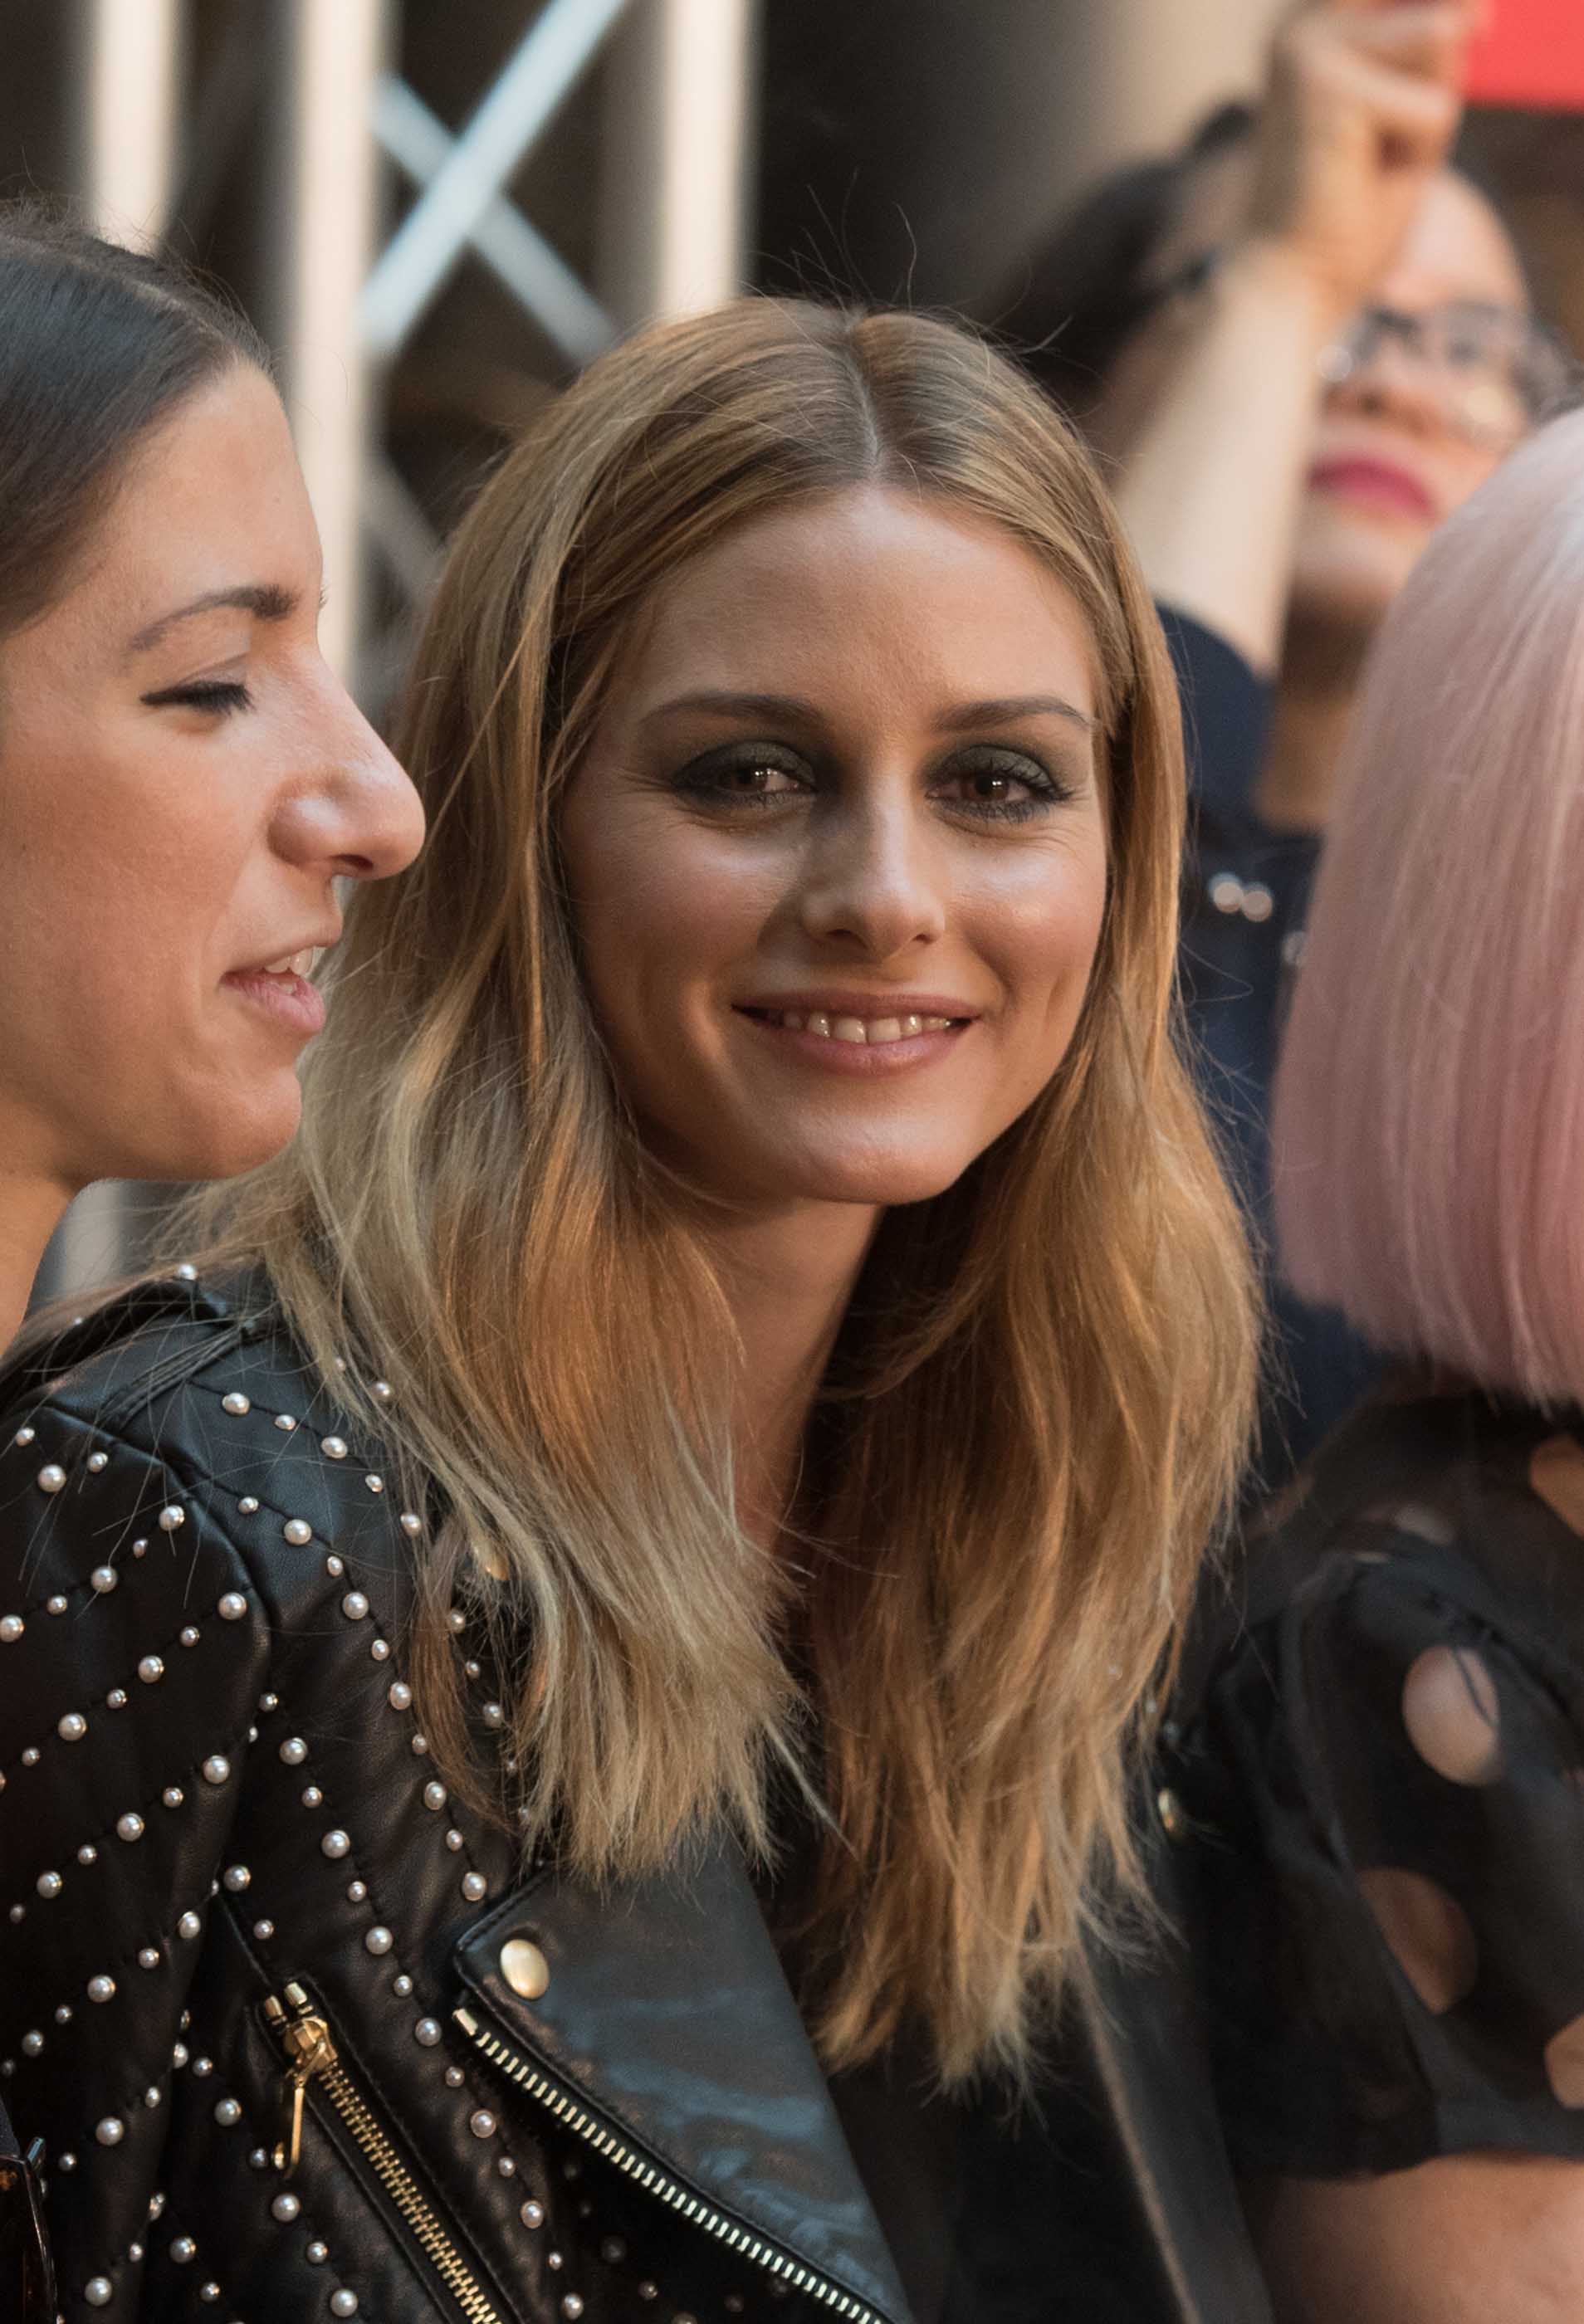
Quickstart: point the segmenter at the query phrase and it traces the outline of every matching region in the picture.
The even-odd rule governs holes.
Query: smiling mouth
[[[824,1039],[856,1046],[880,1047],[916,1039],[922,1035],[949,1031],[971,1020],[941,1016],[908,1013],[872,1018],[813,1011],[744,1008],[738,1012],[762,1024],[784,1030],[807,1033]]]

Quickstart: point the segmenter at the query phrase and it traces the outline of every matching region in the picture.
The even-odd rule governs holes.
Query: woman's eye
[[[934,786],[934,797],[987,820],[1025,821],[1042,813],[1051,806],[1072,796],[1070,786],[1058,780],[1035,761],[1019,753],[995,752],[955,761]]]
[[[767,797],[801,788],[780,767],[762,763],[743,766],[725,770],[718,779],[718,788],[733,796]]]
[[[679,779],[679,788],[695,800],[730,807],[773,805],[804,795],[810,787],[806,770],[787,752],[750,747],[726,753],[712,753],[689,766]]]
[[[253,707],[253,696],[244,682],[228,680],[208,680],[190,682],[145,694],[141,697],[145,706],[185,706],[220,716]]]

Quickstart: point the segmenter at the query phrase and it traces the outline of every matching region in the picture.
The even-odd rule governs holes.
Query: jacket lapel
[[[768,2241],[875,2312],[883,2324],[911,2324],[894,2264],[851,2156],[738,1849],[721,1838],[672,1873],[597,1890],[547,1872],[536,1876],[463,1938],[456,1956],[463,1980],[496,2034],[585,2106],[605,2126],[728,2218]]]

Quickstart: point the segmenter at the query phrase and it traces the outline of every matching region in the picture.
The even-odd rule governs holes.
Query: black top
[[[1271,2324],[1262,2285],[1244,2230],[1214,2116],[1200,1997],[1182,1950],[1172,1942],[1143,1958],[1100,1960],[1044,2040],[1026,2091],[991,2071],[955,2092],[939,2089],[926,2042],[905,2027],[868,2063],[828,2073],[829,2092],[853,2157],[890,2241],[915,2324]],[[761,1878],[761,1894],[794,1990],[810,1995],[809,1960],[792,1927],[817,1868],[817,1835],[788,1784],[777,1799],[778,1870]],[[1151,1885],[1164,1914],[1181,1914],[1175,1865],[1157,1834]]]
[[[1271,1239],[1270,1106],[1281,1031],[1292,983],[1302,954],[1304,926],[1322,842],[1319,834],[1279,832],[1262,820],[1254,796],[1270,738],[1274,691],[1224,640],[1185,615],[1163,607],[1162,616],[1177,672],[1184,715],[1192,815],[1183,894],[1181,968],[1198,1081],[1222,1132],[1228,1162],[1258,1245],[1268,1250]],[[1282,1371],[1268,1392],[1258,1472],[1266,1486],[1279,1482],[1377,1379],[1379,1361],[1334,1311],[1308,1306],[1274,1278],[1269,1293]]]
[[[1216,1665],[1172,1775],[1192,1837],[1218,2094],[1235,2163],[1243,2172],[1330,2175],[1399,2169],[1441,2153],[1497,2148],[1584,2158],[1584,1452],[1574,1426],[1468,1393],[1373,1404],[1347,1424],[1291,1492],[1289,1513],[1248,1558],[1246,1623]]]

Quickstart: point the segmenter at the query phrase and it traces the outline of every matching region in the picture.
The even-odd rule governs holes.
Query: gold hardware
[[[514,1993],[524,1998],[535,2001],[544,1994],[551,1981],[551,1970],[544,1953],[537,1944],[523,1937],[512,1937],[503,1946],[498,1959],[501,1974]]]
[[[274,1996],[264,2003],[264,2015],[286,2051],[289,2116],[286,2136],[275,2144],[272,2156],[274,2171],[290,2180],[299,2164],[307,2083],[313,2075],[337,2063],[337,2053],[325,2020],[314,2013],[302,1987],[292,1983],[284,1989],[293,2013],[290,2015]]]
[[[371,2167],[384,2192],[449,2292],[466,2324],[505,2324],[418,2185],[408,2164],[351,2079],[335,2046],[327,2021],[301,1984],[292,1983],[283,1987],[288,2008],[273,1995],[264,2005],[264,2018],[286,2053],[292,2112],[289,2134],[274,2149],[274,2167],[289,2177],[296,2168],[308,2083],[314,2080]]]

